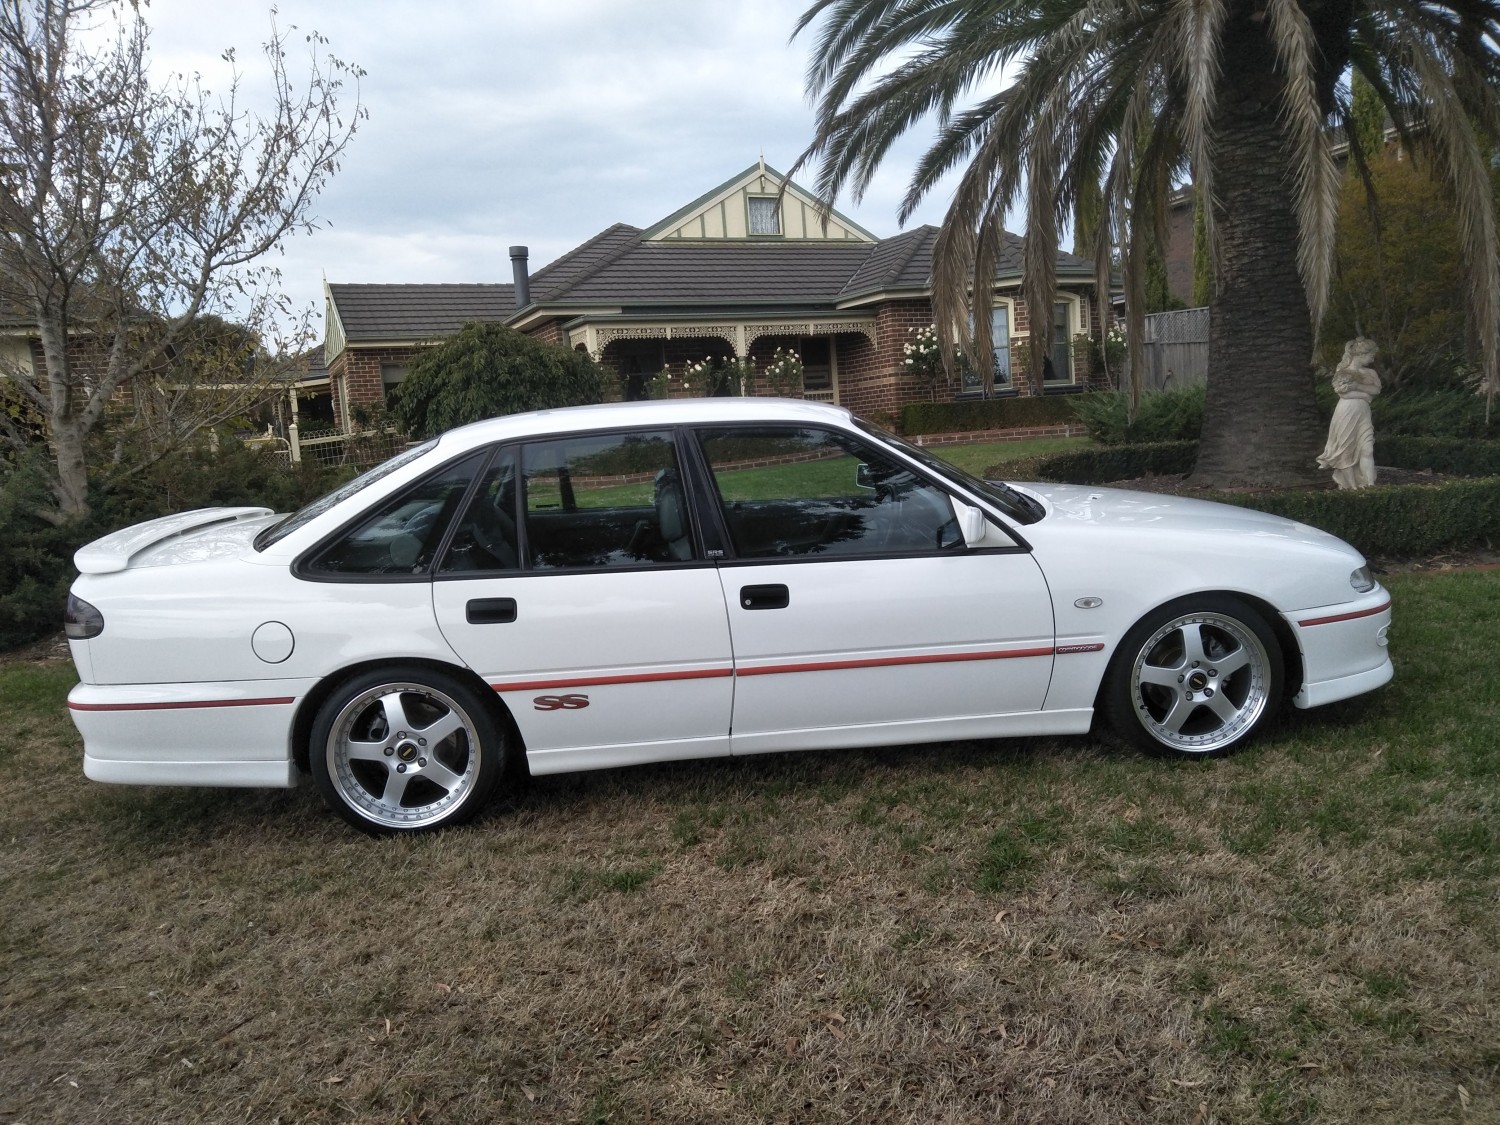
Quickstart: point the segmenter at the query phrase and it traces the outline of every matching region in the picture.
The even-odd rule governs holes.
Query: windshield
[[[263,550],[365,488],[432,450],[437,444],[436,438],[419,446],[406,450],[313,501],[299,510],[263,530],[252,544],[257,551]]]
[[[1027,525],[1037,522],[1045,515],[1045,509],[1038,501],[1002,482],[992,482],[981,479],[952,463],[935,457],[926,450],[860,419],[855,419],[857,425],[865,431],[898,448],[915,460],[943,476],[960,484],[992,503],[1017,523]]]

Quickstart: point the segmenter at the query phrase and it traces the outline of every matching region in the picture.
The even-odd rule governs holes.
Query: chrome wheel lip
[[[1270,703],[1271,679],[1269,654],[1257,633],[1239,619],[1227,614],[1205,611],[1182,614],[1163,623],[1141,646],[1133,658],[1131,672],[1131,704],[1138,722],[1152,739],[1171,750],[1186,754],[1208,754],[1232,746],[1252,730]],[[1167,665],[1148,665],[1148,658],[1162,642],[1175,633],[1208,626],[1231,637],[1238,645],[1234,658],[1244,655],[1245,663],[1233,674],[1247,676],[1249,680],[1242,703],[1233,706],[1233,714],[1223,719],[1215,729],[1198,734],[1184,734],[1170,729],[1151,714],[1143,690],[1143,668],[1166,669]],[[1186,656],[1181,674],[1186,677],[1198,671]],[[1207,705],[1200,699],[1194,709]]]
[[[469,713],[448,694],[427,684],[411,682],[389,682],[370,687],[345,703],[334,719],[325,748],[328,775],[342,802],[360,817],[383,829],[411,829],[435,826],[457,814],[477,785],[480,765],[480,735]],[[468,743],[467,763],[463,772],[441,798],[428,804],[408,807],[389,803],[371,794],[352,772],[352,725],[374,704],[407,694],[419,695],[444,707],[458,722],[458,728],[444,738],[463,733]],[[412,777],[422,776],[422,768],[414,763],[402,763],[399,756],[392,755],[388,771],[398,763],[407,764]],[[413,736],[419,736],[428,728],[411,727]],[[400,741],[389,731],[387,737],[393,745]],[[423,762],[437,759],[430,754]]]

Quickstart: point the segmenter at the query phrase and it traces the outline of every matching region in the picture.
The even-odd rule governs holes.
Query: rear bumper
[[[296,705],[314,681],[307,680],[244,681],[138,685],[76,685],[67,702],[73,720],[84,740],[84,774],[97,781],[128,784],[269,787],[294,786],[298,774],[291,755],[291,737]]]
[[[1297,708],[1312,708],[1377,689],[1394,676],[1387,645],[1391,616],[1391,598],[1380,586],[1355,602],[1285,614],[1302,652],[1304,680],[1293,701]]]
[[[85,752],[84,775],[94,781],[118,784],[219,787],[295,788],[300,773],[292,761],[249,761],[150,762],[97,758]]]

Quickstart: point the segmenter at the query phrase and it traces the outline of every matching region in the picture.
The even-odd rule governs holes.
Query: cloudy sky
[[[290,242],[281,264],[285,288],[298,302],[322,308],[321,279],[337,282],[489,282],[510,280],[509,245],[527,244],[534,270],[616,221],[646,227],[756,161],[762,149],[768,164],[786,170],[812,137],[812,115],[802,83],[814,35],[787,42],[805,0],[278,0],[276,21],[283,29],[316,30],[328,39],[327,50],[365,69],[359,96],[369,114],[340,172],[316,205],[325,229]],[[235,46],[251,93],[265,66],[259,48],[271,29],[269,5],[255,0],[152,0],[148,8],[154,68],[201,74],[211,89],[224,80],[220,51]],[[889,162],[861,204],[841,199],[838,207],[879,236],[897,233],[896,205],[921,145],[912,141]],[[943,191],[911,223],[937,222],[948,200]]]

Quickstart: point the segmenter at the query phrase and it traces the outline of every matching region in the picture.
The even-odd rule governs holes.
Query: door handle
[[[768,584],[743,586],[740,591],[740,603],[743,608],[749,610],[762,610],[786,608],[789,604],[789,591],[787,586],[782,584]]]
[[[514,598],[495,598],[468,600],[466,607],[466,621],[471,624],[512,623],[517,619],[517,604]]]

